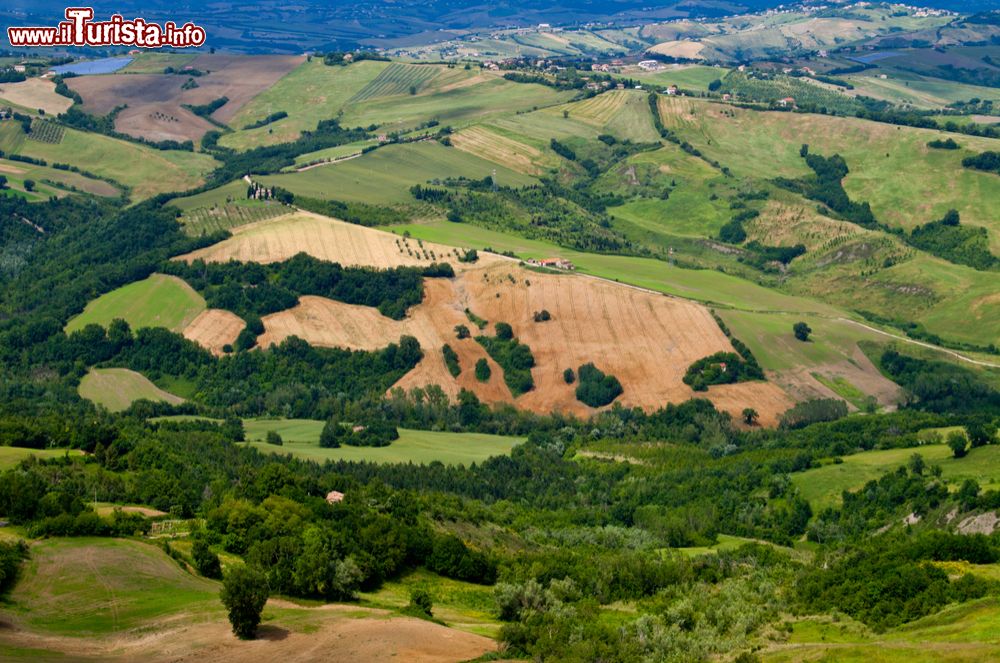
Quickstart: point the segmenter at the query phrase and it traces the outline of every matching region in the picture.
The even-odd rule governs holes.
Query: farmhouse
[[[575,265],[570,261],[563,258],[548,258],[540,260],[534,259],[529,259],[527,263],[536,266],[566,270],[575,270]]]
[[[660,68],[660,63],[655,60],[645,60],[639,62],[638,65],[641,68],[645,70],[650,71],[656,70]]]
[[[795,99],[792,97],[787,97],[781,99],[777,102],[779,106],[784,107],[795,107]]]
[[[330,491],[326,496],[327,503],[332,504],[342,502],[345,496],[344,493],[337,491]]]
[[[672,85],[665,91],[669,95],[677,95],[679,91],[678,87],[676,85]]]

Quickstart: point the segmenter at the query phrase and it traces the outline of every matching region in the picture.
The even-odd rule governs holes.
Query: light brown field
[[[228,344],[233,344],[245,326],[245,321],[238,316],[228,311],[217,309],[208,309],[201,312],[183,331],[184,337],[201,345],[217,355],[223,354],[223,347]]]
[[[268,88],[302,61],[301,57],[277,56],[248,56],[202,55],[189,65],[208,74],[195,78],[198,87],[186,90],[182,87],[190,77],[182,75],[160,74],[121,74],[101,76],[82,76],[69,79],[67,84],[84,99],[83,111],[103,116],[122,104],[128,106],[116,116],[115,130],[154,141],[169,140],[197,142],[204,133],[215,128],[211,122],[185,109],[183,105],[203,105],[225,96],[230,100],[212,115],[217,121],[228,122],[252,98]]]
[[[774,246],[789,246],[801,243],[811,252],[835,241],[841,241],[850,237],[871,233],[852,223],[832,219],[817,212],[815,206],[801,203],[794,204],[783,201],[769,200],[761,211],[761,215],[743,224],[750,240],[756,240],[764,244]]]
[[[673,41],[657,44],[648,50],[661,54],[676,57],[692,59],[702,59],[701,51],[704,49],[704,44],[699,42],[687,41]]]
[[[233,237],[215,245],[181,256],[176,259],[190,261],[200,259],[210,262],[224,262],[230,260],[270,263],[283,261],[299,253],[304,252],[317,258],[347,265],[375,266],[384,268],[402,266],[427,266],[434,262],[450,262],[458,272],[468,267],[458,262],[455,247],[414,240],[303,211],[297,211],[288,215],[250,224],[232,229]],[[498,260],[484,255],[479,262]]]
[[[452,143],[456,148],[507,167],[517,172],[532,175],[541,174],[543,170],[539,163],[544,157],[543,153],[534,147],[497,134],[484,127],[474,126],[454,134],[451,138]]]
[[[302,297],[298,307],[263,318],[266,331],[257,341],[264,347],[295,335],[317,345],[372,350],[382,347],[406,334],[416,337],[425,353],[424,359],[395,385],[406,389],[436,384],[453,397],[463,388],[473,391],[486,403],[507,402],[538,413],[557,411],[586,415],[594,410],[575,399],[575,385],[566,385],[562,371],[590,362],[621,380],[624,390],[619,402],[649,410],[697,396],[681,379],[688,366],[698,358],[732,347],[705,308],[695,303],[585,277],[531,272],[509,260],[465,271],[454,279],[428,279],[425,283],[425,299],[402,321],[390,320],[369,307],[349,305],[317,297]],[[457,340],[453,327],[464,323],[476,335],[476,329],[463,312],[466,307],[491,322],[484,333],[493,334],[492,323],[500,321],[511,323],[516,335],[531,348],[536,360],[534,390],[514,399],[503,381],[502,371],[474,339]],[[748,405],[760,411],[762,424],[772,426],[793,401],[774,383],[757,382],[714,387],[702,394],[736,417]],[[462,372],[456,380],[448,372],[440,348],[447,342],[457,352]],[[493,374],[486,384],[474,378],[474,364],[481,358],[487,358]],[[533,322],[533,312],[547,309],[554,319],[543,323]]]
[[[55,85],[51,80],[36,78],[30,78],[21,82],[0,84],[0,98],[34,111],[40,109],[44,110],[46,114],[55,115],[64,112],[73,104],[72,100],[55,92]]]
[[[623,110],[629,99],[629,92],[624,90],[616,90],[592,97],[586,100],[573,104],[571,114],[574,119],[581,119],[596,126],[603,126],[608,124],[617,114]]]

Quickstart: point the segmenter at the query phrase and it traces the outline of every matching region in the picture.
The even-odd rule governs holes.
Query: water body
[[[887,51],[883,52],[877,52],[849,58],[851,60],[865,64],[869,64],[884,59],[900,55],[900,53],[891,51]]]
[[[94,60],[78,62],[65,65],[57,66],[51,69],[58,74],[63,74],[70,73],[78,75],[85,75],[108,74],[119,70],[128,64],[134,59],[131,57],[111,57]]]

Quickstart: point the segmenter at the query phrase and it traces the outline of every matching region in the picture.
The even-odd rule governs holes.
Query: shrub
[[[459,363],[459,358],[456,352],[448,344],[444,344],[442,350],[445,362],[450,374],[454,377],[458,377],[462,371]]]
[[[467,338],[471,336],[469,328],[465,324],[460,324],[455,326],[454,331],[455,329],[457,339],[461,340]]]
[[[609,404],[622,393],[623,389],[618,379],[613,376],[605,374],[595,367],[593,363],[588,363],[579,367],[578,372],[579,381],[576,391],[576,398],[582,402],[592,407],[599,407]]]
[[[545,309],[534,313],[533,318],[535,322],[542,322],[551,320],[551,314]]]
[[[573,369],[568,368],[563,371],[563,377],[564,381],[568,384],[572,384],[576,378]]]
[[[810,327],[804,322],[798,322],[793,325],[793,332],[796,339],[803,342],[808,341],[810,335],[812,331]]]
[[[409,613],[429,618],[433,616],[433,599],[430,593],[426,588],[420,587],[414,587],[410,593],[410,600],[405,610]]]
[[[268,431],[265,438],[265,442],[268,444],[278,446],[283,446],[283,440],[280,434],[272,430],[273,431]]]
[[[195,569],[203,576],[208,578],[217,579],[222,578],[222,573],[220,561],[218,555],[211,551],[207,542],[202,538],[199,537],[194,539],[192,550],[192,557]]]
[[[475,365],[475,377],[481,382],[487,382],[491,376],[491,369],[486,359],[484,358],[480,358]]]

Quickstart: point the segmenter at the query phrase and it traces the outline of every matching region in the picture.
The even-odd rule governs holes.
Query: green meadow
[[[809,501],[814,511],[839,504],[841,493],[845,490],[856,490],[868,482],[907,463],[914,454],[920,454],[929,465],[940,465],[945,479],[959,484],[966,479],[975,479],[983,490],[1000,488],[1000,446],[993,445],[971,449],[965,457],[956,460],[950,450],[945,444],[927,444],[918,447],[864,452],[843,457],[843,463],[831,463],[790,476],[803,497]]]
[[[244,425],[248,442],[260,451],[294,455],[301,458],[322,462],[327,460],[367,461],[381,463],[406,463],[427,464],[435,461],[453,465],[480,462],[494,456],[508,454],[513,447],[522,442],[524,438],[474,433],[455,433],[399,429],[400,438],[385,447],[343,447],[332,449],[321,448],[317,442],[325,422],[320,421],[287,419],[245,419]],[[283,446],[270,445],[263,441],[268,431],[277,432],[283,439]]]
[[[45,160],[48,164],[65,163],[80,169],[128,186],[132,200],[141,200],[163,192],[181,191],[193,188],[203,183],[203,175],[212,170],[218,165],[215,159],[205,154],[174,150],[160,150],[98,134],[65,128],[62,140],[59,144],[41,142],[27,139],[18,123],[6,122],[0,125],[0,150],[6,153],[19,154]]]
[[[98,324],[105,327],[115,319],[123,319],[134,329],[142,327],[161,327],[180,332],[200,313],[207,308],[204,299],[185,282],[175,277],[159,274],[154,274],[146,279],[129,284],[107,293],[88,303],[83,312],[70,320],[66,327],[67,333],[79,330],[89,324]]]
[[[302,172],[265,176],[259,180],[266,185],[283,187],[297,195],[381,204],[411,202],[410,187],[416,184],[426,185],[430,180],[462,177],[482,179],[496,171],[497,182],[506,186],[524,186],[535,182],[534,178],[511,170],[457,149],[446,147],[434,140],[415,143],[386,146],[358,158],[314,168]]]
[[[91,178],[84,175],[43,166],[5,159],[0,159],[0,174],[7,178],[8,189],[0,190],[1,195],[16,195],[30,201],[45,200],[51,197],[61,197],[72,191],[77,190],[105,197],[112,197],[120,195],[120,190],[108,182]],[[34,191],[28,191],[24,183],[27,179],[35,182]]]
[[[177,404],[182,403],[183,399],[158,387],[140,373],[122,368],[92,368],[81,380],[78,389],[80,396],[114,412],[125,410],[135,401],[140,399]]]
[[[75,457],[83,455],[80,450],[72,449],[32,449],[17,447],[0,446],[0,470],[5,470],[17,466],[21,461],[30,457],[34,457],[41,460],[46,459],[61,458],[65,456]]]

